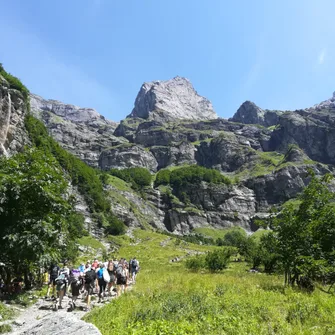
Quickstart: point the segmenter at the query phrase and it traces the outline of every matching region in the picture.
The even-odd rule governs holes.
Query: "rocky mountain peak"
[[[189,80],[183,77],[177,76],[172,79],[165,81],[156,81],[144,83],[141,88],[137,96],[133,110],[129,117],[136,117],[144,119],[153,119],[161,121],[165,121],[177,119],[185,119],[202,120],[215,119],[218,117],[214,110],[210,101],[197,93]]]
[[[50,112],[66,120],[78,123],[103,123],[107,125],[112,125],[116,126],[116,123],[111,121],[106,120],[104,116],[100,115],[95,109],[89,108],[84,108],[69,104],[66,104],[60,101],[54,100],[47,100],[35,94],[30,94],[30,99],[31,109],[34,111],[41,111]]]
[[[335,108],[335,93],[334,91],[332,97],[326,100],[321,102],[321,103],[315,105],[311,108],[307,109],[309,110],[314,109],[324,109]]]
[[[252,102],[247,100],[241,105],[231,120],[235,122],[238,122],[246,124],[260,124],[264,122],[264,110],[263,110],[256,105],[256,104]]]
[[[263,110],[259,107],[253,102],[247,100],[242,104],[232,118],[229,119],[229,121],[237,122],[245,124],[258,124],[267,127],[272,126],[277,124],[279,119],[279,115],[283,113],[282,111]]]

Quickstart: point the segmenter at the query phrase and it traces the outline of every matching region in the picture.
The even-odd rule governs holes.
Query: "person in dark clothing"
[[[97,302],[101,302],[103,300],[106,287],[107,284],[104,278],[104,271],[108,271],[105,268],[103,263],[100,263],[100,268],[97,272],[98,281],[99,289],[99,301]]]
[[[52,298],[56,297],[55,296],[56,281],[55,283],[55,281],[59,274],[60,268],[56,263],[52,263],[50,267],[48,273],[49,271],[49,278],[48,289],[47,293],[46,298],[48,298],[50,293],[51,287],[52,289]]]
[[[87,302],[86,310],[88,310],[90,306],[91,296],[93,293],[93,292],[95,285],[95,281],[97,277],[94,266],[93,268],[92,266],[85,274],[85,289],[87,292],[87,297],[86,304]]]

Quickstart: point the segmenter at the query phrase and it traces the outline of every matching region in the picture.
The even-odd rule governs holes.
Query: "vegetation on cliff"
[[[83,234],[83,218],[73,211],[72,198],[68,193],[68,182],[64,177],[61,167],[51,154],[42,150],[30,149],[9,159],[4,158],[0,159],[0,223],[0,237],[1,243],[0,260],[5,263],[6,281],[10,280],[13,274],[23,274],[28,288],[34,278],[30,275],[44,266],[48,266],[52,260],[58,260],[66,258],[74,259],[77,255],[75,240]]]
[[[23,85],[19,78],[16,77],[5,71],[5,70],[2,64],[0,62],[0,74],[9,84],[10,88],[15,89],[21,92],[24,98],[27,105],[28,107],[29,105],[29,91],[25,85]]]

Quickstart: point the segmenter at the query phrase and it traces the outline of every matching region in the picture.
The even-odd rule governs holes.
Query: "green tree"
[[[326,175],[321,178],[313,176],[308,186],[305,188],[300,197],[301,202],[299,206],[287,205],[277,216],[270,218],[270,225],[274,232],[273,236],[277,241],[271,245],[275,247],[274,253],[279,255],[284,270],[285,278],[285,283],[291,285],[297,284],[301,286],[312,286],[312,281],[319,280],[326,281],[334,277],[335,253],[335,210],[334,203],[335,197],[334,193],[329,190],[329,183],[332,176]]]
[[[223,239],[223,245],[237,247],[239,250],[245,246],[247,242],[247,236],[246,232],[242,229],[235,229],[226,233]]]
[[[3,158],[0,161],[0,238],[1,242],[0,259],[6,263],[7,271],[24,272],[26,280],[28,272],[37,267],[46,266],[53,260],[59,259],[70,244],[74,242],[82,230],[81,221],[78,217],[74,217],[71,208],[71,198],[67,195],[68,181],[63,178],[61,168],[51,155],[42,151],[34,149],[30,149],[9,159]],[[74,223],[73,227],[69,223]]]

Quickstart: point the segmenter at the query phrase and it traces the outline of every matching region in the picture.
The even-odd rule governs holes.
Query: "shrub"
[[[193,271],[198,271],[206,268],[206,264],[205,257],[204,255],[197,255],[193,257],[187,259],[185,264],[187,268]]]
[[[171,171],[167,169],[162,169],[164,170],[161,170],[157,173],[155,183],[155,187],[158,187],[160,185],[169,185],[170,183],[170,179]]]
[[[118,169],[113,169],[109,170],[110,174],[130,183],[135,190],[139,190],[151,185],[152,178],[151,174],[146,168],[138,167],[132,167],[134,168]]]
[[[121,235],[125,234],[126,230],[126,228],[125,224],[121,221],[114,215],[110,214],[107,219],[108,223],[107,232],[108,233],[112,235]]]
[[[206,267],[209,271],[214,272],[222,270],[226,268],[229,262],[229,260],[232,254],[233,254],[233,250],[230,248],[221,248],[223,249],[216,250],[207,254],[205,259],[206,263]]]
[[[226,233],[223,239],[223,245],[237,247],[237,248],[241,248],[244,244],[245,245],[247,239],[247,235],[245,231],[242,229],[235,229],[237,230],[233,230]]]

